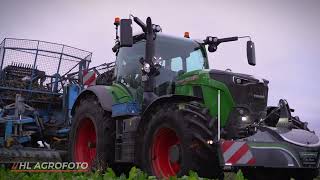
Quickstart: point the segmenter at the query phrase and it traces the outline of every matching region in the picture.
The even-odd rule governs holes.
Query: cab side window
[[[116,78],[117,76],[117,81],[131,88],[136,89],[140,86],[141,86],[141,65],[139,61],[140,58],[144,57],[144,43],[135,43],[132,47],[124,47],[120,48],[117,58],[117,71]]]

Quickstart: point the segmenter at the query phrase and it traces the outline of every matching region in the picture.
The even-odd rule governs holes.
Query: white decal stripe
[[[231,147],[224,153],[223,152],[223,156],[226,163],[240,148],[246,143],[242,142],[236,142],[234,143],[233,143]]]
[[[84,76],[83,77],[83,81],[87,81],[89,79],[94,75],[92,72],[87,72],[89,73]]]
[[[90,85],[95,85],[96,83],[96,79],[93,81],[92,81]]]
[[[91,78],[91,77],[95,75],[96,74],[92,71],[88,72],[84,77],[83,75],[83,82],[85,82]]]
[[[236,164],[247,164],[253,157],[253,156],[250,150],[248,150],[237,162]]]

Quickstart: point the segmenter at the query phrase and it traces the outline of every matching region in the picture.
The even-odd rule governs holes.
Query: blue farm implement
[[[61,155],[66,154],[66,147],[67,137],[69,130],[72,106],[81,90],[87,87],[84,81],[83,75],[89,72],[97,74],[111,67],[110,64],[105,64],[92,68],[88,68],[92,56],[91,52],[60,44],[34,40],[5,38],[0,45],[0,64],[1,62],[0,74],[0,163],[13,163],[14,161],[33,160],[61,160]]]

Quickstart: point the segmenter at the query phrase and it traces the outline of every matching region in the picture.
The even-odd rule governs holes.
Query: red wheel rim
[[[178,162],[170,162],[169,151],[172,146],[177,145],[179,146],[179,139],[176,134],[172,129],[166,128],[160,128],[155,134],[153,141],[151,153],[153,169],[157,177],[168,177],[177,175],[180,169],[180,163]]]
[[[96,133],[94,125],[91,119],[87,118],[85,118],[80,121],[76,136],[76,141],[74,150],[75,152],[75,156],[74,157],[76,162],[84,162],[88,163],[88,167],[92,167],[92,161],[95,159],[96,155]]]

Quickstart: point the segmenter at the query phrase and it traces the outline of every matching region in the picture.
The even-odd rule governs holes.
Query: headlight
[[[238,111],[237,116],[238,118],[237,119],[242,122],[246,124],[247,123],[249,123],[251,119],[249,115],[250,114],[248,110],[244,108],[237,108],[237,113]]]
[[[207,144],[213,145],[212,144],[214,143],[213,140],[207,140]]]
[[[150,64],[146,63],[143,65],[143,70],[147,73],[151,72],[150,71]]]
[[[233,77],[233,82],[236,84],[246,84],[252,82],[250,80],[238,77],[234,76]]]
[[[247,116],[243,116],[242,115],[241,120],[245,122],[249,120],[249,117]]]

